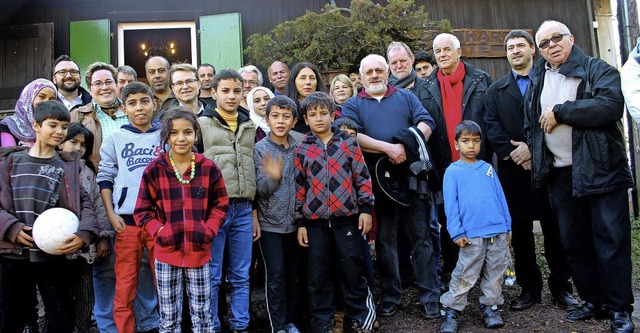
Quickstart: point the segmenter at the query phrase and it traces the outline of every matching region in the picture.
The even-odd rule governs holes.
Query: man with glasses
[[[560,239],[557,220],[550,210],[546,193],[531,190],[531,155],[524,134],[523,96],[530,81],[530,73],[533,68],[535,49],[535,42],[530,34],[522,30],[513,30],[505,38],[504,46],[511,70],[499,80],[493,83],[487,91],[485,117],[487,129],[486,138],[498,156],[497,167],[512,219],[512,244],[514,252],[517,281],[521,288],[521,293],[509,304],[513,310],[525,310],[540,302],[543,285],[542,274],[536,260],[536,246],[533,231],[533,220],[539,220],[544,237],[545,256],[549,269],[548,285],[555,304],[568,311],[576,309],[580,304],[573,298],[569,271]]]
[[[242,84],[243,85],[242,96],[239,111],[243,111],[248,113],[248,105],[246,99],[249,92],[254,88],[258,86],[262,86],[263,82],[263,77],[262,73],[258,69],[258,68],[252,65],[248,65],[243,67],[238,70],[243,79]]]
[[[568,313],[566,317],[568,321],[581,321],[607,314],[611,315],[611,332],[634,332],[634,325],[630,317],[634,301],[631,284],[631,235],[628,190],[633,184],[625,149],[626,145],[621,123],[624,107],[619,71],[602,60],[587,56],[574,42],[574,37],[565,24],[555,21],[545,21],[538,30],[535,37],[542,57],[534,66],[529,87],[525,96],[525,130],[532,155],[533,184],[548,191],[552,208],[558,219],[561,238],[573,280],[583,304],[577,309]]]
[[[167,105],[171,100],[172,92],[169,86],[169,69],[170,65],[168,60],[161,56],[152,56],[145,62],[145,71],[147,80],[149,85],[153,91],[156,104],[156,110],[154,111],[153,118],[155,120],[160,112],[160,111],[165,109]]]
[[[58,89],[58,98],[67,108],[70,111],[75,108],[90,103],[92,99],[91,95],[87,90],[80,86],[81,80],[81,74],[79,66],[67,55],[61,55],[54,61],[53,66],[52,81]]]
[[[440,314],[438,302],[440,294],[436,269],[437,258],[434,254],[428,226],[429,206],[426,199],[420,197],[416,192],[406,191],[411,203],[406,207],[395,202],[383,192],[380,184],[385,181],[377,177],[375,170],[376,162],[387,156],[390,165],[402,165],[408,158],[403,144],[394,142],[394,137],[411,127],[415,134],[428,140],[435,127],[434,121],[415,95],[406,89],[397,89],[387,84],[389,68],[385,58],[375,53],[365,57],[360,64],[360,69],[364,90],[346,102],[343,107],[343,116],[353,119],[358,126],[358,142],[365,152],[365,160],[372,170],[371,174],[376,180],[373,184],[375,199],[375,210],[378,222],[378,234],[376,242],[379,266],[379,275],[382,300],[378,308],[380,316],[387,317],[393,316],[401,302],[402,292],[398,265],[397,234],[400,225],[411,243],[411,259],[416,277],[421,312],[427,318],[437,318]],[[405,173],[397,178],[408,179],[409,175]],[[401,219],[396,219],[396,212],[400,215]]]
[[[189,64],[173,64],[170,69],[169,75],[171,82],[171,88],[175,98],[171,100],[161,112],[155,120],[155,124],[161,122],[162,118],[166,113],[170,109],[177,106],[183,106],[187,108],[197,116],[198,118],[206,108],[213,108],[199,100],[200,84],[197,78],[197,71],[195,67]]]

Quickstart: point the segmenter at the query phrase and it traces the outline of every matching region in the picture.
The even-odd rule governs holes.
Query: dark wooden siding
[[[141,22],[189,20],[196,22],[199,16],[233,12],[241,12],[243,38],[245,45],[248,37],[255,33],[268,31],[281,22],[304,14],[306,10],[317,11],[330,1],[312,0],[218,0],[158,0],[154,1],[140,0],[13,0],[3,2],[3,9],[0,13],[0,26],[4,26],[46,22],[53,22],[55,29],[54,55],[69,53],[69,22],[74,21],[106,18],[110,19],[114,34],[118,22]],[[545,19],[555,19],[566,23],[575,35],[576,41],[588,54],[592,53],[590,32],[591,16],[587,9],[587,0],[567,0],[563,1],[545,0],[530,1],[526,0],[415,0],[418,4],[423,5],[433,19],[448,18],[452,23],[453,28],[488,29],[509,29],[522,28],[535,30]],[[479,59],[465,59],[497,78],[507,72],[509,68],[505,58]],[[348,7],[350,0],[336,0],[338,6]],[[112,49],[112,61],[116,61],[116,46],[114,38]]]

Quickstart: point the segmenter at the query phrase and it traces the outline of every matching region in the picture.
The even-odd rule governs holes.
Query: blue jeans
[[[250,318],[249,311],[250,296],[249,281],[249,271],[251,263],[253,230],[252,209],[252,203],[245,199],[230,199],[226,220],[214,238],[211,248],[212,257],[211,261],[212,293],[211,313],[214,320],[214,330],[219,332],[221,326],[218,314],[218,297],[225,297],[225,295],[217,295],[221,281],[223,258],[226,246],[228,246],[228,263],[227,278],[230,284],[230,304],[232,316],[230,320],[230,330],[242,330],[248,327]]]
[[[111,251],[108,257],[97,260],[93,265],[93,279],[95,300],[94,309],[94,315],[96,319],[98,329],[102,333],[118,333],[113,318],[113,311],[116,280],[114,271],[115,257],[113,249],[113,239],[111,239]],[[136,295],[134,302],[134,308],[136,315],[136,328],[140,331],[146,331],[158,327],[159,317],[156,310],[157,296],[150,267],[147,250],[145,249],[143,255],[139,274],[138,285]]]

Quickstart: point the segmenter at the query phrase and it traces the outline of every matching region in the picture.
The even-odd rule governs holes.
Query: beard
[[[72,81],[66,81],[61,82],[60,86],[57,88],[66,92],[75,92],[78,88],[80,86],[80,82],[74,80],[72,85],[71,86],[65,85],[70,82]]]
[[[374,95],[381,94],[385,92],[386,92],[387,87],[385,83],[381,82],[379,83],[373,83],[369,85],[365,85],[365,91],[370,95]]]

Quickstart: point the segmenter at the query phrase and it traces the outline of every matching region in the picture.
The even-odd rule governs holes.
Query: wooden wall
[[[199,16],[233,12],[241,12],[243,38],[246,47],[246,38],[255,33],[268,31],[281,22],[304,14],[306,10],[317,11],[330,1],[318,0],[221,0],[217,1],[209,0],[48,0],[12,0],[3,2],[3,8],[0,14],[0,26],[5,26],[47,22],[53,22],[55,34],[54,51],[55,56],[69,53],[69,22],[74,21],[106,18],[110,19],[115,38],[115,28],[118,22],[142,22],[188,20],[197,21]],[[433,19],[448,18],[454,28],[487,29],[512,29],[519,28],[536,30],[540,23],[547,19],[560,20],[569,26],[576,38],[576,43],[582,47],[588,54],[592,54],[589,4],[591,0],[567,0],[563,1],[549,0],[416,0],[417,4],[424,5]],[[509,68],[505,58],[466,59],[474,65],[485,70],[495,78],[502,76]],[[350,0],[336,0],[337,6],[348,7]],[[115,39],[112,47],[112,59],[115,64],[116,58]]]

